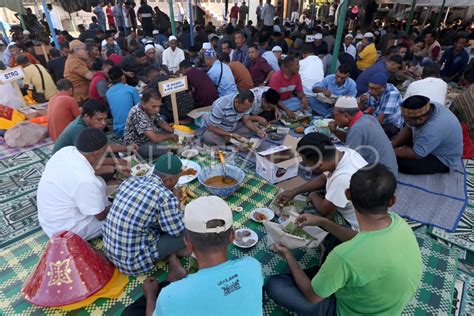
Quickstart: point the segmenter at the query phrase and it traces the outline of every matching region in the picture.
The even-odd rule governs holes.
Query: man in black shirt
[[[140,8],[138,10],[138,18],[141,23],[142,26],[146,36],[152,36],[153,26],[153,21],[154,13],[152,7],[148,5],[146,0],[142,0]]]
[[[55,83],[59,80],[64,78],[64,69],[66,60],[69,53],[69,42],[64,42],[61,46],[61,51],[59,51],[55,48],[51,48],[49,51],[49,55],[51,59],[48,61],[47,66],[48,71],[51,75]]]

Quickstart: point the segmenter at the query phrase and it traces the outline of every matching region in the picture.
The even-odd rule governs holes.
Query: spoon
[[[219,158],[222,165],[223,173],[223,183],[228,183],[226,184],[232,183],[232,179],[233,178],[227,177],[225,161],[224,156],[222,151],[219,151]]]

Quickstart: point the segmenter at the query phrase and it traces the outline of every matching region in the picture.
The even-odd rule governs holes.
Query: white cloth
[[[359,227],[354,208],[352,202],[347,199],[345,195],[345,191],[349,186],[352,175],[360,169],[367,165],[367,163],[361,155],[352,149],[341,147],[337,149],[345,153],[337,165],[336,168],[327,178],[325,199],[334,204],[337,210],[351,226],[354,229],[358,231]]]
[[[405,99],[411,96],[418,95],[424,96],[430,98],[430,100],[441,104],[446,105],[447,93],[448,86],[446,82],[438,78],[429,77],[424,79],[412,82],[408,87],[406,92],[404,98]]]
[[[316,94],[312,92],[312,88],[315,83],[324,80],[324,71],[323,64],[321,60],[318,56],[311,55],[299,61],[300,68],[299,72],[301,79],[305,95],[309,97],[315,96]]]
[[[122,9],[124,20],[124,24],[125,28],[127,28],[131,27],[131,22],[130,15],[128,9],[127,9],[124,7],[122,7]]]
[[[40,225],[45,232],[50,237],[56,233],[65,230],[72,231],[87,240],[100,236],[103,221],[96,220],[95,216],[103,211],[109,203],[107,198],[105,181],[99,177],[95,176],[95,171],[85,157],[73,146],[67,146],[55,153],[48,162],[42,175],[38,186],[37,197],[38,217]]]
[[[262,10],[261,15],[263,22],[264,25],[267,26],[273,26],[274,22],[275,12],[275,7],[272,5],[267,3],[263,6]]]
[[[23,98],[20,96],[21,92],[15,88],[12,82],[7,82],[9,83],[0,84],[0,104],[5,105],[11,108],[18,109],[25,106],[25,102]]]
[[[345,44],[343,45],[344,51],[345,52],[351,55],[354,59],[355,61],[356,59],[357,51],[354,45],[353,44],[349,45],[349,47],[348,48]]]
[[[185,58],[183,50],[177,47],[174,51],[169,47],[163,51],[162,58],[162,63],[167,66],[170,71],[174,73],[176,73],[179,69],[179,65]]]

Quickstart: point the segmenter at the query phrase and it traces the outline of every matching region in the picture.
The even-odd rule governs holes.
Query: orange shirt
[[[239,90],[248,89],[254,88],[253,87],[253,81],[250,73],[248,69],[241,63],[237,61],[233,61],[228,64],[234,76],[236,84]]]
[[[69,55],[65,63],[64,78],[69,80],[72,82],[74,89],[74,98],[79,102],[86,100],[88,96],[90,80],[84,76],[91,71],[88,69],[86,61],[71,55]]]
[[[64,91],[60,91],[49,100],[47,113],[48,119],[48,129],[50,137],[55,141],[66,127],[78,116],[80,115],[80,111],[76,100],[68,95]]]

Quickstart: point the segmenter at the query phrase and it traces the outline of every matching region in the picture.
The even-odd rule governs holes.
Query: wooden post
[[[165,81],[159,82],[158,87],[162,97],[171,96],[173,116],[174,122],[175,125],[179,125],[179,119],[178,106],[176,98],[176,93],[188,90],[187,76],[182,76],[177,78],[173,78]]]

